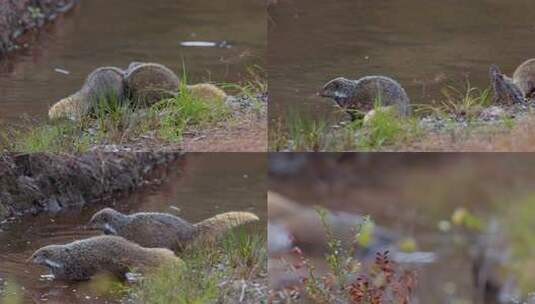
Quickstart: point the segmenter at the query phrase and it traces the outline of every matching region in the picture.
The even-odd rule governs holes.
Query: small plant
[[[286,123],[287,131],[289,140],[291,143],[293,150],[320,151],[324,149],[328,127],[328,123],[325,116],[321,116],[316,119],[312,117],[303,115],[296,110],[290,109],[288,115]]]
[[[303,301],[307,303],[335,303],[370,304],[386,303],[409,304],[416,284],[416,273],[403,270],[391,260],[389,251],[376,252],[375,262],[370,265],[364,265],[355,257],[354,246],[347,248],[340,239],[337,239],[328,224],[326,211],[322,209],[317,209],[320,220],[325,229],[328,245],[328,252],[325,256],[325,261],[329,267],[329,271],[319,274],[313,262],[306,258],[301,250],[296,246],[291,253],[297,257],[297,262],[289,264],[289,271],[295,271],[305,269],[306,277],[302,277],[303,289],[302,287]],[[362,223],[356,223],[355,227],[356,231],[353,245],[366,246],[372,234],[373,224],[369,218],[365,218]]]
[[[230,232],[215,242],[211,241],[199,243],[184,250],[180,255],[184,262],[182,266],[163,267],[153,274],[143,279],[140,284],[133,287],[130,291],[130,297],[136,300],[135,303],[176,303],[180,304],[193,303],[238,303],[241,297],[247,299],[246,303],[255,303],[254,294],[241,288],[236,289],[236,283],[243,281],[262,280],[267,272],[267,255],[265,234],[252,234],[243,229]]]
[[[401,145],[408,142],[419,134],[420,130],[418,122],[415,118],[408,118],[400,117],[393,108],[377,107],[374,108],[374,114],[365,124],[357,139],[357,146],[363,149],[378,149],[387,146],[392,146]]]
[[[459,89],[452,85],[446,86],[441,91],[445,99],[441,100],[438,105],[425,107],[425,106],[419,107],[423,110],[427,109],[436,114],[443,117],[448,117],[452,115],[456,117],[464,117],[466,120],[471,121],[475,119],[482,109],[491,105],[492,99],[490,87],[483,90],[471,86],[470,82],[467,79],[463,89]]]

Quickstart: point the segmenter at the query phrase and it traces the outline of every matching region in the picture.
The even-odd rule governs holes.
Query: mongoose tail
[[[230,230],[235,227],[252,222],[259,220],[258,216],[252,213],[248,212],[226,212],[207,219],[195,224],[194,226],[198,234],[210,238],[215,238]]]
[[[66,118],[73,120],[77,120],[80,115],[79,107],[80,109],[80,93],[78,92],[67,97],[62,99],[53,105],[51,107],[48,112],[48,115],[51,120]]]

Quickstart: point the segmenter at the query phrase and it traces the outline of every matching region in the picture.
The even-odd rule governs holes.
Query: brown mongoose
[[[513,80],[502,73],[501,72],[497,65],[490,65],[489,73],[491,84],[492,89],[494,94],[493,99],[493,103],[497,104],[501,104],[510,106],[514,104],[518,104],[525,101],[524,96],[522,92],[517,85],[514,84]]]
[[[531,99],[535,97],[535,58],[524,61],[521,65],[518,66],[513,75],[513,83],[522,91],[523,95],[526,99]]]
[[[183,263],[181,259],[175,256],[173,252],[167,249],[161,248],[144,248],[123,238],[116,236],[98,236],[76,241],[63,245],[49,245],[41,248],[34,252],[28,261],[40,265],[48,267],[56,279],[76,281],[87,280],[96,274],[104,272],[110,273],[120,278],[125,278],[125,274],[133,269],[145,272],[169,263],[175,263],[179,265]]]
[[[317,210],[303,206],[277,193],[268,192],[268,250],[270,254],[278,254],[289,251],[293,246],[297,246],[309,255],[317,255],[321,256],[328,252],[330,239],[327,233],[327,228],[334,239],[341,242],[341,246],[346,249],[353,248],[357,256],[364,260],[375,257],[375,253],[387,249],[391,250],[393,259],[400,263],[431,263],[437,258],[433,252],[399,252],[398,243],[403,239],[395,233],[377,225],[372,225],[369,237],[365,244],[357,241],[356,236],[365,221],[362,216],[345,212],[332,212],[325,209],[325,217],[323,222]]]
[[[130,64],[125,76],[127,92],[128,97],[135,103],[138,104],[151,105],[163,99],[175,96],[178,91],[180,82],[179,77],[171,70],[163,65],[156,63],[148,63],[134,62]]]
[[[114,99],[119,102],[123,100],[125,88],[124,78],[124,73],[121,69],[114,67],[102,67],[93,71],[86,79],[81,89],[68,97],[61,100],[52,106],[49,111],[49,118],[54,119],[64,117],[76,120],[92,112],[99,102]]]
[[[409,115],[410,109],[410,101],[405,91],[399,83],[389,77],[381,76],[368,76],[356,80],[352,80],[341,77],[336,78],[326,83],[317,95],[334,99],[339,106],[347,111],[353,120],[363,116],[357,112],[367,112],[373,109],[375,105],[382,106],[395,106],[401,116],[405,116]]]
[[[169,69],[160,64],[155,63],[131,62],[126,73],[126,80],[133,99],[139,98],[143,98],[143,94],[149,92],[148,105],[165,98],[174,96],[177,94],[180,84],[179,77]],[[207,83],[199,83],[201,84],[189,85],[186,86],[187,90],[195,97],[207,101],[224,101],[227,97],[226,93],[215,85]]]
[[[257,216],[248,212],[229,212],[220,214],[195,224],[192,224],[181,218],[167,213],[144,212],[127,215],[110,208],[105,208],[94,214],[87,226],[101,230],[106,234],[118,235],[145,247],[161,247],[170,249],[178,252],[194,242],[216,238],[230,229],[239,225],[259,220]]]

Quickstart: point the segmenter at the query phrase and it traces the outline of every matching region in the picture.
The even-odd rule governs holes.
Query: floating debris
[[[226,41],[214,42],[216,41],[183,41],[179,43],[181,44],[179,45],[186,47],[212,47],[227,48],[231,48],[232,46]]]
[[[70,71],[63,69],[59,68],[55,68],[54,70],[55,72],[60,73],[66,75],[70,75]]]
[[[40,275],[40,280],[43,281],[50,281],[54,280],[55,276],[52,274],[43,274],[45,275]]]

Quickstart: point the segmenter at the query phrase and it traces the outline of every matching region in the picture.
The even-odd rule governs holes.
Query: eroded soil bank
[[[56,212],[67,206],[82,205],[88,202],[104,199],[114,193],[126,191],[136,188],[146,183],[146,179],[156,168],[179,158],[180,153],[89,153],[78,155],[36,153],[34,154],[8,154],[0,155],[0,221],[15,215],[27,213],[37,213],[43,211]]]
[[[27,32],[42,26],[48,21],[54,20],[58,15],[71,9],[79,1],[75,0],[0,0],[0,58],[9,51],[18,48],[19,38]]]

